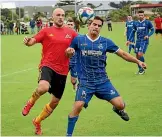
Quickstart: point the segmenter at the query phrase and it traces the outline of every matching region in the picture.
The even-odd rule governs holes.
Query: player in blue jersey
[[[122,50],[117,46],[109,39],[100,36],[99,34],[101,29],[103,25],[103,20],[99,17],[96,16],[88,26],[88,33],[87,35],[77,36],[73,41],[71,45],[66,51],[66,56],[70,57],[77,52],[77,68],[79,68],[77,72],[78,74],[78,80],[79,82],[76,94],[75,102],[71,113],[69,114],[68,119],[67,136],[72,136],[75,125],[78,119],[78,117],[83,107],[85,107],[86,108],[93,95],[94,95],[100,99],[105,100],[109,102],[113,105],[113,111],[117,113],[123,120],[128,121],[129,119],[128,115],[127,114],[124,110],[125,106],[125,104],[121,97],[117,91],[111,83],[107,75],[106,70],[106,61],[107,57],[106,54],[107,52],[111,53],[115,53],[122,58],[130,62],[136,63],[140,65],[141,67],[146,68],[146,64],[137,59],[128,53]]]
[[[76,58],[76,53],[70,60],[69,71],[70,69],[71,80],[72,86],[73,84],[73,89],[75,90],[77,86],[77,74],[76,61],[77,61]],[[67,27],[71,28],[71,29],[75,30],[74,27],[75,27],[75,23],[73,19],[72,18],[68,18],[68,19],[66,23]]]
[[[134,22],[131,15],[130,14],[127,18],[126,26],[125,33],[126,38],[127,36],[127,41],[128,41],[131,33],[133,29],[133,22]],[[130,42],[131,42],[128,46],[128,52],[130,53],[133,48],[134,50],[135,39],[135,35],[132,35],[131,39],[130,37]]]
[[[127,42],[127,46],[128,45],[131,43],[131,39],[135,32],[136,32],[136,36],[137,35],[135,48],[136,58],[143,62],[145,62],[144,55],[147,49],[149,42],[149,38],[154,32],[154,28],[152,24],[149,20],[146,20],[144,15],[144,11],[140,10],[138,13],[139,20],[134,22],[133,26],[133,30]],[[144,74],[145,72],[145,70],[141,67],[138,65],[139,70],[138,70],[137,74]]]

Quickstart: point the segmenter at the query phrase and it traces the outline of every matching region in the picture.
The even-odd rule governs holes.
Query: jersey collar
[[[91,39],[88,35],[89,34],[86,34],[87,38],[91,41],[93,42],[97,41],[100,37],[100,35],[94,40]]]
[[[141,23],[145,21],[145,19],[141,21],[139,20],[137,20]]]

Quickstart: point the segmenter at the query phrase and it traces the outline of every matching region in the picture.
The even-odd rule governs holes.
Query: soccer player
[[[107,17],[107,19],[108,31],[112,31],[112,25],[111,18],[109,17]]]
[[[126,26],[125,33],[126,38],[127,36],[127,42],[133,29],[133,22],[134,22],[131,15],[128,15],[127,18]],[[135,35],[131,35],[133,36],[130,38],[131,43],[128,45],[128,53],[130,53],[133,48],[134,50],[135,39]]]
[[[54,26],[47,28],[42,29],[38,34],[31,38],[25,37],[24,40],[24,44],[29,47],[37,43],[41,43],[43,48],[42,49],[42,58],[39,66],[40,74],[38,82],[38,86],[26,104],[22,111],[22,113],[24,116],[28,115],[31,109],[34,105],[36,101],[40,98],[40,96],[46,93],[47,92],[51,93],[51,98],[49,103],[45,105],[45,106],[42,111],[37,117],[33,119],[33,124],[35,127],[35,132],[38,136],[42,134],[41,125],[41,121],[47,118],[53,111],[57,106],[63,94],[66,81],[66,79],[69,69],[69,60],[66,56],[65,54],[65,50],[69,47],[73,38],[77,36],[77,33],[71,29],[67,28],[69,27],[64,26],[64,21],[65,13],[63,9],[57,8],[53,11],[52,17],[53,15]]]
[[[74,91],[75,90],[77,85],[77,72],[76,63],[77,65],[76,60],[77,62],[76,57],[77,57],[75,52],[75,55],[70,59],[70,63],[69,67],[71,78],[71,82],[73,86]],[[74,27],[75,27],[75,23],[72,18],[69,18],[66,23],[67,27],[71,28],[71,29],[75,30]]]
[[[155,32],[156,36],[159,34],[161,34],[162,37],[162,17],[161,19],[160,14],[157,14],[157,16],[154,20]]]
[[[113,86],[108,78],[106,71],[106,61],[107,57],[106,54],[107,52],[116,54],[125,60],[131,62],[138,64],[145,69],[146,65],[145,64],[128,53],[122,50],[117,46],[114,43],[114,42],[109,39],[102,37],[99,35],[101,28],[103,25],[103,21],[104,20],[99,17],[97,15],[89,25],[88,28],[88,34],[86,35],[78,36],[73,39],[71,46],[66,50],[66,54],[69,58],[70,57],[75,53],[76,50],[77,54],[77,62],[79,62],[76,67],[79,67],[78,71],[78,77],[79,83],[76,94],[75,102],[72,110],[68,117],[67,137],[68,136],[72,136],[75,125],[78,119],[80,113],[83,107],[85,107],[86,108],[93,95],[94,95],[100,99],[105,100],[113,105],[113,111],[117,113],[123,120],[127,121],[130,119],[129,118],[127,114],[124,110],[125,106],[125,104],[121,97],[117,91]]]
[[[134,35],[135,31],[137,35],[135,48],[136,58],[143,62],[145,62],[144,55],[147,49],[149,42],[149,38],[154,32],[154,28],[151,22],[150,21],[145,19],[144,12],[145,11],[142,10],[138,11],[138,16],[139,20],[134,22],[133,27],[132,33],[131,33],[129,38],[126,44],[129,45],[131,43],[131,39]],[[141,75],[145,73],[145,71],[139,64],[138,67],[139,71],[136,73]]]

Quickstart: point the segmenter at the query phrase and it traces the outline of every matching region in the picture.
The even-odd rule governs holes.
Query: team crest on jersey
[[[102,44],[99,44],[98,48],[100,49],[104,49],[103,48]]]
[[[82,93],[81,98],[86,99],[86,93],[83,89]]]
[[[72,37],[68,34],[66,34],[65,38],[69,39],[70,38]]]

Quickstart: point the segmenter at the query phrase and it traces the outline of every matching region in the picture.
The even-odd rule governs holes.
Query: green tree
[[[38,17],[46,17],[46,14],[42,12],[38,12],[32,17],[36,20]]]
[[[71,5],[75,5],[75,0],[59,0],[56,4],[55,6],[59,6],[58,7],[62,6]],[[82,1],[82,0],[78,1],[77,0],[76,5],[78,5],[83,2]]]
[[[20,18],[23,18],[24,16],[24,9],[22,8],[20,8]],[[19,7],[16,7],[16,13],[19,17]]]
[[[15,13],[13,9],[9,9],[5,8],[6,9],[1,9],[1,16],[3,16],[9,19],[9,20],[13,20],[11,19],[16,20],[18,17],[16,13]],[[12,19],[12,17],[13,17],[13,18]]]

